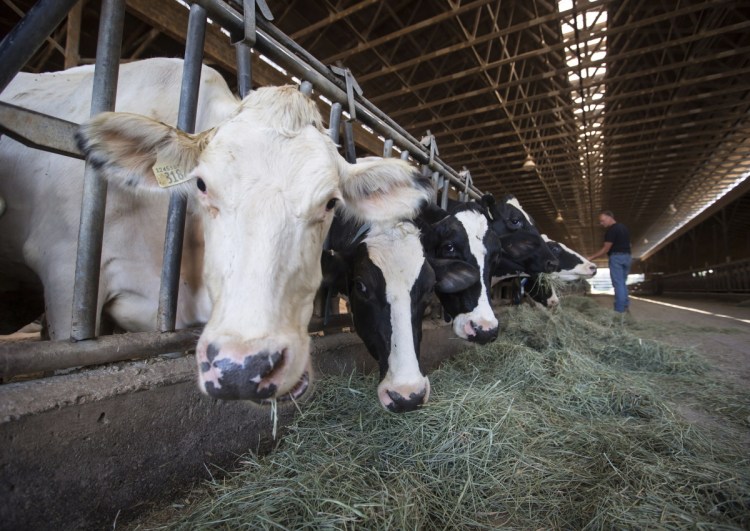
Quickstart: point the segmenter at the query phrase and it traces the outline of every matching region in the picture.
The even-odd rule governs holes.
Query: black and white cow
[[[489,292],[491,276],[501,257],[501,246],[499,237],[489,228],[487,215],[483,206],[474,202],[450,202],[449,213],[433,205],[424,210],[417,219],[422,229],[422,242],[428,255],[436,259],[460,260],[473,266],[479,271],[479,280],[467,289],[449,292],[437,289],[436,293],[443,307],[447,319],[452,319],[452,326],[455,334],[464,339],[481,344],[496,340],[498,332],[498,322],[491,305]]]
[[[430,390],[429,379],[421,373],[419,362],[423,315],[435,288],[440,292],[457,292],[479,283],[479,272],[475,267],[457,259],[432,259],[425,255],[417,226],[408,220],[395,223],[373,223],[366,226],[338,215],[334,220],[329,236],[329,250],[323,253],[324,287],[347,296],[355,329],[370,353],[379,363],[381,381],[377,393],[381,404],[390,411],[401,412],[413,410],[428,401]]]
[[[570,282],[593,277],[597,269],[595,265],[580,254],[559,242],[550,239],[545,235],[541,235],[558,260],[558,266],[555,272],[549,275],[554,279]],[[546,307],[556,307],[559,303],[559,297],[553,285],[542,280],[539,274],[530,274],[524,282],[524,291],[532,300]]]
[[[118,326],[129,331],[152,330],[155,325],[166,213],[171,191],[188,197],[188,214],[178,298],[177,326],[206,322],[196,348],[200,389],[215,398],[261,400],[297,398],[307,391],[311,377],[309,324],[315,294],[322,280],[320,257],[336,204],[364,221],[389,222],[412,217],[433,193],[406,162],[395,159],[373,159],[349,165],[325,132],[316,104],[293,87],[270,87],[254,91],[241,101],[234,96],[218,72],[206,67],[202,69],[195,134],[187,134],[165,124],[176,123],[183,64],[180,60],[152,59],[123,65],[120,70],[116,113],[104,113],[88,121],[94,68],[90,65],[50,74],[19,74],[0,96],[1,100],[76,122],[84,121],[78,139],[80,148],[101,176],[109,181],[97,315],[105,314]],[[0,220],[0,272],[30,271],[41,280],[51,338],[69,337],[83,169],[81,161],[33,150],[5,136],[0,139],[0,195],[8,204]],[[185,181],[175,186],[161,177],[168,171]]]
[[[557,267],[557,260],[542,237],[540,232],[531,216],[523,209],[517,199],[511,195],[505,196],[502,201],[496,202],[492,194],[487,194],[482,197],[481,202],[486,209],[490,221],[489,226],[501,239],[502,257],[492,274],[496,277],[503,277],[520,273],[552,273]]]

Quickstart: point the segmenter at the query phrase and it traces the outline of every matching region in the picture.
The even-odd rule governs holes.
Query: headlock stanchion
[[[71,329],[71,340],[83,340],[95,337],[99,306],[98,301],[99,280],[107,188],[107,182],[98,176],[95,169],[86,163],[83,191],[76,263]],[[107,111],[114,111],[119,68],[125,6],[124,0],[105,0],[102,5],[92,97],[91,116]]]
[[[338,145],[340,140],[340,125],[342,113],[342,103],[335,102],[331,107],[329,122],[329,136],[334,143]]]
[[[400,158],[422,164],[424,175],[431,175],[436,191],[442,187],[445,208],[450,184],[463,189],[462,198],[481,197],[471,181],[440,160],[434,138],[425,146],[364,97],[349,69],[326,66],[272,24],[273,17],[264,0],[243,0],[244,16],[221,0],[188,0],[190,12],[177,127],[186,132],[194,132],[207,17],[228,31],[236,51],[239,96],[245,97],[252,88],[252,51],[260,52],[304,81],[300,89],[309,94],[314,90],[332,101],[328,135],[338,145],[340,141],[342,104],[347,104],[350,118],[344,122],[343,148],[348,161],[355,161],[355,149],[353,123],[355,119],[386,139],[382,154],[389,158],[395,145],[400,149]],[[194,329],[175,332],[177,297],[187,201],[176,193],[170,201],[164,249],[164,261],[157,319],[157,331],[94,339],[100,306],[97,302],[107,182],[86,169],[75,279],[75,289],[71,337],[76,340],[88,340],[72,345],[63,341],[47,342],[21,352],[16,345],[0,345],[0,377],[149,356],[189,348],[198,334]],[[0,91],[8,84],[24,64],[59,24],[77,0],[39,0],[22,21],[0,43]],[[91,111],[91,115],[114,109],[125,0],[103,0]],[[46,140],[38,131],[24,131],[16,135],[31,145],[57,153],[70,151],[68,144]]]
[[[388,158],[392,156],[392,152],[393,146],[394,144],[393,139],[389,138],[384,141],[383,156],[384,158]]]
[[[187,197],[182,194],[171,194],[167,222],[164,249],[164,256],[159,297],[159,307],[157,317],[157,326],[159,331],[166,332],[175,330],[177,303],[177,297],[187,205]],[[190,134],[194,132],[207,19],[206,11],[201,6],[193,4],[190,11],[182,84],[181,88],[177,128]]]
[[[466,202],[470,200],[470,197],[468,193],[468,189],[472,186],[473,180],[470,171],[464,166],[460,172],[459,171],[459,175],[464,181],[464,190],[459,193],[459,201]]]
[[[333,101],[348,101],[345,82],[329,68],[292,40],[272,24],[262,18],[257,18],[256,49],[298,77],[312,82],[316,90]],[[357,120],[365,124],[384,137],[393,139],[396,145],[409,153],[405,156],[403,150],[401,158],[405,159],[411,156],[416,162],[429,164],[430,168],[444,174],[456,185],[462,184],[457,171],[437,157],[430,163],[429,151],[422,146],[419,141],[364,97],[355,98]],[[211,19],[231,33],[241,32],[244,25],[242,16],[222,0],[186,0],[192,4],[196,3],[205,7]],[[479,190],[471,188],[469,194],[478,199],[481,195]]]
[[[442,191],[441,202],[441,208],[446,211],[448,207],[448,198],[450,182],[448,179],[444,179]]]

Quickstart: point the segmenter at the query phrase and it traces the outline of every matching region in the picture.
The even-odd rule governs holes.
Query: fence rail
[[[106,190],[100,185],[105,181],[90,178],[91,169],[86,169],[84,181],[95,185],[85,185],[79,234],[74,311],[72,318],[72,341],[48,342],[31,347],[27,344],[8,344],[0,346],[0,379],[18,374],[97,364],[137,357],[146,357],[181,349],[197,337],[194,330],[174,331],[174,315],[177,302],[177,282],[185,215],[183,204],[171,204],[165,242],[165,255],[158,323],[153,324],[158,331],[94,338],[98,307],[98,290]],[[314,90],[333,101],[332,122],[338,119],[342,104],[355,111],[357,120],[385,138],[384,155],[388,157],[394,144],[402,150],[401,158],[410,158],[423,165],[424,174],[431,175],[435,189],[442,189],[444,204],[450,183],[460,190],[462,199],[479,198],[481,193],[471,182],[467,174],[460,175],[402,127],[365,98],[353,92],[345,80],[301,47],[258,13],[251,13],[256,24],[247,24],[243,16],[222,0],[189,0],[190,16],[186,36],[185,72],[181,91],[179,127],[188,131],[195,111],[206,24],[209,17],[229,32],[236,47],[240,96],[251,88],[250,47],[265,55],[301,79],[303,91]],[[0,62],[3,66],[0,87],[2,91],[75,4],[75,0],[40,0],[0,43]],[[103,0],[100,23],[91,114],[114,108],[125,1],[121,0]],[[20,119],[13,109],[3,105],[0,114],[0,130],[33,147],[60,154],[73,155],[70,139],[56,138],[60,131],[70,132],[72,124],[37,113],[33,123],[18,127],[11,123]],[[345,121],[345,143],[353,153],[352,121]],[[317,330],[320,324],[310,323]],[[256,2],[245,2],[246,7]]]
[[[750,294],[750,258],[737,261],[700,268],[682,272],[663,275],[654,275],[642,282],[631,286],[632,291],[644,293],[659,294],[672,292],[693,293],[727,293]]]

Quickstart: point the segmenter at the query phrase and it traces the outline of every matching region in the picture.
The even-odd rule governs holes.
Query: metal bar
[[[331,107],[329,122],[329,136],[336,145],[338,145],[340,140],[340,125],[342,113],[343,108],[341,103],[335,102]]]
[[[346,87],[342,80],[337,78],[329,68],[293,41],[272,24],[261,17],[257,19],[257,39],[255,48],[260,51],[298,77],[312,81],[318,91],[334,101],[346,102]],[[386,138],[393,138],[396,143],[406,149],[417,162],[429,164],[430,168],[445,174],[457,185],[462,184],[456,171],[437,157],[430,164],[428,151],[416,139],[368,100],[360,96],[356,102],[358,119]],[[243,19],[237,12],[221,0],[187,0],[192,4],[198,4],[206,8],[212,20],[232,33],[239,33],[243,31]],[[474,198],[481,198],[481,192],[473,188],[469,191]]]
[[[98,290],[107,189],[107,183],[91,165],[87,164],[84,173],[84,180],[75,275],[71,330],[71,339],[78,341],[94,337],[96,333],[96,324],[98,316]],[[116,95],[125,8],[125,0],[104,0],[101,12],[96,62],[92,93],[91,116],[107,111],[114,111]]]
[[[239,42],[235,44],[237,59],[237,69],[238,91],[241,98],[244,98],[252,89],[252,52],[250,47],[244,42]]]
[[[394,140],[389,138],[385,140],[383,152],[383,156],[384,158],[388,158],[392,156],[392,151],[394,143],[393,141]]]
[[[356,150],[354,136],[353,126],[353,122],[347,119],[344,123],[344,144],[345,158],[348,162],[352,164],[356,162]]]
[[[300,91],[307,96],[310,97],[312,96],[313,86],[309,81],[302,81],[300,85]]]
[[[171,352],[185,351],[194,347],[202,328],[192,328],[165,334],[154,332],[119,334],[73,343],[66,341],[49,341],[19,344],[14,342],[0,343],[0,378],[6,379],[17,375],[51,371],[73,367],[88,366],[133,359],[141,359]]]
[[[171,194],[167,220],[157,322],[157,329],[163,333],[175,330],[177,307],[177,300],[187,204],[187,198],[181,194]],[[205,9],[195,4],[191,6],[188,26],[186,47],[177,126],[182,131],[193,133],[195,128],[199,87],[206,30],[207,16]]]
[[[0,63],[2,67],[0,71],[0,94],[14,77],[62,21],[78,0],[39,0],[0,42]]]
[[[402,150],[400,157],[401,160],[408,160],[410,156],[410,152],[407,150]]]
[[[447,210],[448,206],[448,198],[450,182],[449,180],[445,179],[443,185],[441,201],[441,207],[443,210]]]
[[[0,132],[30,147],[76,158],[83,159],[75,143],[74,136],[79,126],[78,124],[43,114],[0,101]]]

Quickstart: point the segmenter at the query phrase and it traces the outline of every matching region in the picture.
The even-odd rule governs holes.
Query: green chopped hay
[[[635,337],[599,306],[585,298],[570,297],[561,311],[545,312],[524,307],[508,309],[502,316],[507,325],[497,342],[462,353],[430,375],[432,390],[429,405],[416,412],[398,415],[383,411],[375,397],[375,376],[325,377],[317,384],[315,399],[305,405],[272,454],[261,456],[246,455],[239,469],[206,485],[209,494],[187,507],[166,527],[176,529],[320,529],[455,529],[532,528],[605,529],[682,528],[738,529],[750,527],[750,472],[746,448],[686,422],[675,411],[674,400],[688,400],[707,411],[726,396],[738,410],[724,418],[739,430],[747,430],[750,394],[708,380],[706,367],[694,353]]]
[[[544,289],[552,289],[559,293],[566,288],[567,282],[552,274],[546,273],[543,273],[535,275],[534,284],[528,288],[529,291],[537,287]]]

